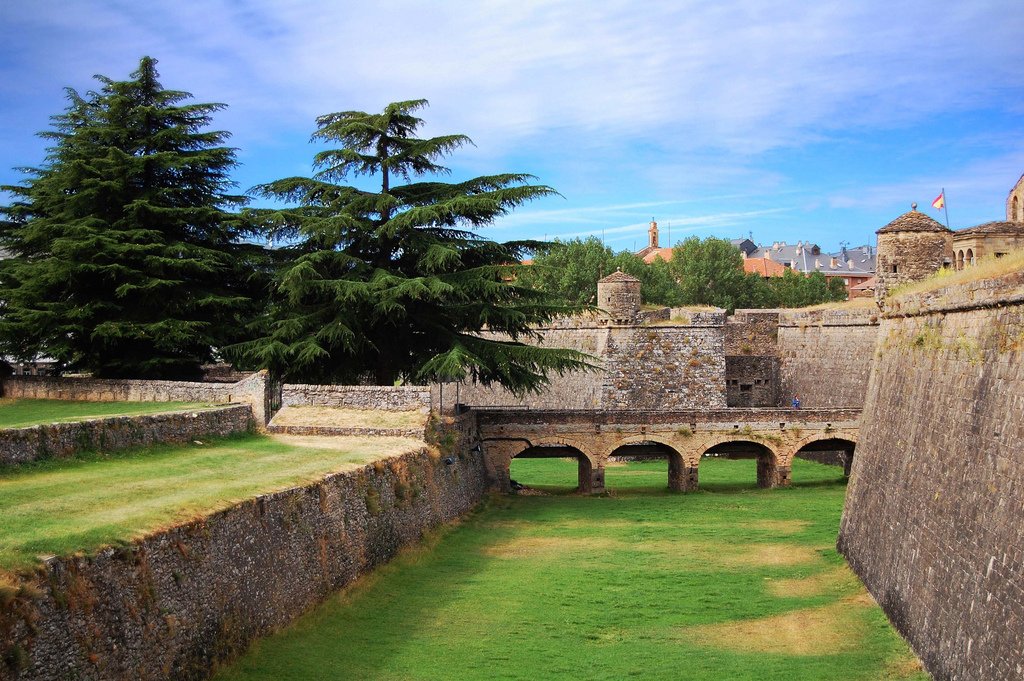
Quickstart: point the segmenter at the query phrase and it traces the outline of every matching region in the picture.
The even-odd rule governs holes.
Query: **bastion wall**
[[[70,457],[84,451],[110,452],[160,443],[182,443],[213,436],[219,437],[254,430],[255,425],[250,408],[247,404],[217,408],[173,413],[103,418],[76,422],[45,424],[22,428],[0,429],[0,465],[20,464],[46,459]]]
[[[552,409],[658,409],[673,410],[706,407],[717,408],[726,406],[725,388],[724,313],[708,311],[673,311],[671,320],[645,325],[600,324],[583,317],[574,324],[565,322],[538,330],[541,346],[575,349],[595,357],[595,370],[552,375],[550,385],[540,394],[519,397],[503,389],[466,382],[444,385],[444,404],[456,400],[471,407],[510,406]]]
[[[1024,273],[893,299],[884,310],[838,542],[840,551],[936,679],[1024,679],[1024,447]]]
[[[787,310],[779,312],[777,354],[779,360],[778,406],[788,406],[794,396],[799,396],[803,406],[815,408],[861,406],[864,402],[879,329],[879,312],[875,309]]]
[[[140,380],[134,379],[105,379],[62,377],[14,376],[4,378],[2,384],[2,397],[9,398],[52,399],[98,402],[127,401],[174,401],[210,404],[227,403],[240,403],[250,405],[258,429],[263,427],[269,418],[269,384],[267,371],[260,371],[232,383]]]
[[[482,458],[463,447],[446,457],[425,448],[348,472],[330,475],[319,482],[257,497],[200,519],[150,535],[127,546],[105,549],[94,555],[50,558],[37,571],[19,576],[23,585],[0,603],[0,681],[34,681],[66,679],[205,679],[218,662],[229,659],[256,638],[278,629],[359,576],[392,558],[401,548],[419,540],[425,531],[469,511],[481,498],[488,484]],[[455,428],[464,434],[474,431],[472,424],[456,423]]]

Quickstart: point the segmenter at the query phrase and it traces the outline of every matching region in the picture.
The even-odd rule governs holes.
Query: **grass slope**
[[[483,509],[335,597],[281,633],[257,643],[247,655],[215,677],[220,681],[268,679],[364,679],[412,681],[434,679],[622,679],[837,680],[926,679],[913,657],[833,549],[846,485],[837,469],[797,460],[791,490],[757,490],[755,462],[706,459],[699,467],[703,492],[683,495],[666,492],[666,462],[632,463],[608,468],[606,478],[611,496],[594,498],[570,495],[495,497]],[[513,477],[527,484],[563,490],[575,484],[576,462],[537,459],[514,461]]]
[[[41,399],[0,399],[0,428],[16,428],[49,423],[75,421],[104,417],[160,413],[202,408],[208,405],[179,402],[93,402]]]
[[[77,459],[43,462],[0,469],[0,570],[18,570],[33,566],[41,555],[62,555],[120,543],[172,524],[208,513],[260,494],[297,485],[389,455],[401,453],[424,446],[416,441],[398,438],[294,438],[245,435],[202,445],[170,445],[111,455],[87,455]]]

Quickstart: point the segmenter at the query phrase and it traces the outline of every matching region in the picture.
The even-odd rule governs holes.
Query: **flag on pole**
[[[944,189],[938,197],[933,200],[932,205],[934,209],[941,210],[944,206]]]

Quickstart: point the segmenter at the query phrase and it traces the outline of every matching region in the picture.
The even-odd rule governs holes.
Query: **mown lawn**
[[[215,677],[221,681],[264,679],[369,679],[414,681],[432,679],[598,679],[831,680],[926,679],[916,661],[834,549],[845,486],[838,469],[798,460],[794,467],[794,486],[786,490],[757,490],[755,462],[705,459],[700,468],[702,492],[684,495],[666,492],[666,462],[621,464],[607,469],[608,496],[595,498],[568,495],[495,497],[457,527],[450,528],[332,599],[285,631],[255,644],[248,654]],[[524,484],[567,489],[575,484],[575,462],[536,459],[515,461],[512,476]]]
[[[161,446],[109,455],[92,454],[70,460],[48,461],[0,469],[0,570],[12,571],[32,567],[40,556],[61,555],[121,543],[168,525],[205,514],[258,495],[319,479],[329,473],[349,469],[383,457],[402,453],[424,446],[413,440],[398,438],[312,438],[246,435],[199,444]]]
[[[91,402],[43,399],[0,399],[0,428],[15,428],[57,422],[79,421],[88,419],[115,416],[148,414],[202,408],[210,405],[179,402]]]

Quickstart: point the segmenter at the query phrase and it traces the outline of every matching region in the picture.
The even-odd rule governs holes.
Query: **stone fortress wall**
[[[881,319],[877,348],[837,546],[936,679],[1024,679],[1024,463],[1021,459],[1024,425],[1024,271],[1009,275],[888,301]]]
[[[183,443],[206,437],[220,437],[254,430],[256,425],[249,405],[231,405],[222,407],[170,413],[102,418],[76,422],[45,424],[22,428],[0,429],[0,465],[13,465],[54,458],[66,458],[84,451],[110,452],[161,443]]]
[[[538,329],[543,346],[575,349],[596,357],[595,370],[553,376],[549,387],[540,394],[519,397],[503,389],[470,383],[449,384],[444,387],[446,404],[456,401],[471,406],[511,406],[550,409],[612,409],[621,408],[674,410],[703,407],[716,408],[725,406],[724,312],[718,311],[695,311],[673,310],[674,319],[653,324],[602,324],[591,318],[581,318],[574,326],[564,320],[553,326]]]
[[[238,381],[231,383],[79,378],[28,376],[11,376],[2,380],[2,396],[8,398],[55,399],[97,402],[124,401],[147,401],[162,402],[171,401],[216,404],[238,403],[250,405],[258,429],[264,427],[270,416],[268,373],[260,370]]]
[[[257,497],[208,516],[147,536],[126,546],[104,549],[97,554],[49,558],[39,570],[20,576],[22,584],[0,610],[0,681],[54,681],[68,679],[206,679],[217,663],[233,656],[256,638],[278,629],[361,575],[391,559],[402,547],[418,541],[426,530],[464,514],[479,502],[489,485],[482,458],[471,453],[465,441],[449,457],[426,448],[351,471],[330,475],[319,482]],[[453,424],[466,434],[476,430],[471,424]]]

